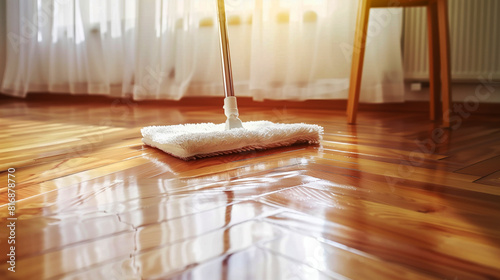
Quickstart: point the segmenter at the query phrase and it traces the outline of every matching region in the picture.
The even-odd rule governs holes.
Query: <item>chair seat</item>
[[[436,2],[436,0],[396,0],[398,1],[392,0],[371,0],[371,5],[370,3],[371,8],[384,7],[409,7],[422,6],[426,6],[430,3],[432,2]]]

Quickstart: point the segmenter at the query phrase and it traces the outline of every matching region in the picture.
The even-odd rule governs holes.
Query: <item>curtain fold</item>
[[[3,52],[0,47],[0,90],[7,95],[23,97],[29,92],[54,92],[76,94],[102,94],[117,97],[132,97],[137,100],[152,99],[166,99],[177,100],[185,96],[223,96],[217,23],[216,0],[7,0],[0,8],[0,18],[5,18]],[[347,98],[357,6],[358,1],[346,0],[226,0],[229,36],[236,92],[237,96],[250,96],[257,100],[272,99],[304,100],[309,99],[342,99]],[[404,102],[403,72],[400,46],[402,17],[401,9],[375,9],[371,14],[361,96],[361,102]]]

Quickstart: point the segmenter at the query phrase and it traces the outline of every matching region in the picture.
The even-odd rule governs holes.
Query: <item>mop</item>
[[[224,90],[225,90],[224,111],[227,118],[226,122],[221,124],[207,123],[164,126],[151,126],[141,129],[143,143],[161,150],[166,153],[184,160],[189,160],[226,154],[288,146],[300,143],[319,144],[324,130],[321,126],[301,123],[297,124],[288,124],[274,123],[267,121],[254,121],[242,123],[240,119],[234,90],[225,12],[224,0],[217,0],[220,42]]]

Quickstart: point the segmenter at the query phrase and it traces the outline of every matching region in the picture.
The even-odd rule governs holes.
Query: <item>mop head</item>
[[[323,127],[317,125],[303,124],[286,124],[274,123],[267,121],[243,122],[244,128],[238,128],[229,130],[225,130],[225,124],[217,124],[209,123],[163,126],[154,126],[146,127],[141,130],[143,137],[142,141],[147,145],[157,148],[173,156],[186,160],[240,152],[244,151],[259,150],[292,145],[298,143],[318,144],[321,139],[323,132]]]

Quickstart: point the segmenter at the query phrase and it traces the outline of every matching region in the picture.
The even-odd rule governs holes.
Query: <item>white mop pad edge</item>
[[[152,126],[146,127],[141,130],[143,137],[142,141],[147,145],[157,148],[173,156],[186,160],[246,151],[267,149],[285,146],[289,146],[298,143],[319,144],[323,133],[323,127],[316,125],[300,123],[290,124],[273,123],[268,121],[257,121],[253,122],[244,122],[244,128],[240,129],[224,130],[224,124],[203,123],[201,124],[190,124],[166,126]]]

